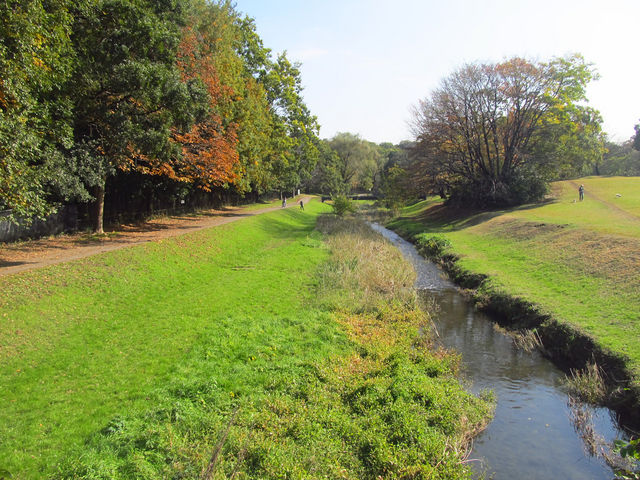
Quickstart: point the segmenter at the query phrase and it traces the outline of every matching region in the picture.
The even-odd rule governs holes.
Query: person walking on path
[[[286,208],[287,204],[287,202],[286,197],[283,197],[282,204],[282,208]]]
[[[304,209],[304,201],[301,199],[299,203],[300,205],[300,207],[303,211]]]
[[[584,185],[581,184],[579,187],[578,192],[579,190],[579,200],[582,201],[584,200]]]

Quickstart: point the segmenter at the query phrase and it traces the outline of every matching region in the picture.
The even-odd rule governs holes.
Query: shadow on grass
[[[5,261],[0,259],[0,269],[2,268],[13,267],[27,264],[33,262],[19,261]]]
[[[514,212],[535,209],[545,205],[558,202],[555,198],[550,198],[541,202],[513,207],[494,210],[483,210],[446,206],[442,203],[432,204],[416,215],[400,217],[392,223],[401,224],[405,222],[418,222],[426,227],[426,232],[438,233],[462,230],[471,227],[486,223],[494,218]]]

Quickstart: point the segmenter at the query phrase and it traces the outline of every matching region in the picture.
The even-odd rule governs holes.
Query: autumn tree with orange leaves
[[[93,0],[84,5],[78,5],[72,30],[72,37],[77,57],[77,68],[68,87],[74,102],[73,116],[74,144],[69,155],[69,162],[95,198],[92,214],[92,228],[100,234],[103,230],[104,199],[106,182],[119,170],[137,170],[149,173],[173,175],[176,171],[171,164],[181,155],[180,146],[171,140],[176,131],[187,131],[194,122],[200,121],[205,112],[207,93],[201,80],[186,81],[177,66],[177,53],[181,38],[181,25],[185,16],[187,5],[184,1],[162,3],[146,0],[131,2],[127,0]]]
[[[301,188],[309,181],[318,156],[318,122],[303,102],[299,66],[280,53],[275,59],[262,43],[252,19],[239,14],[228,0],[173,0],[167,3],[148,0],[58,0],[54,2],[31,0],[0,8],[5,14],[0,25],[4,48],[0,53],[0,207],[14,210],[13,218],[48,215],[56,201],[92,202],[90,213],[92,229],[102,233],[106,195],[115,194],[110,206],[125,210],[145,202],[150,213],[156,199],[166,205],[191,197],[201,204],[215,203],[228,193],[240,196]]]
[[[232,182],[239,177],[238,124],[232,117],[229,106],[238,98],[233,86],[224,83],[219,72],[225,57],[233,55],[230,45],[224,42],[225,29],[231,28],[227,21],[228,15],[224,7],[202,4],[194,6],[187,25],[183,30],[182,37],[178,52],[178,65],[184,82],[188,83],[197,79],[203,83],[208,94],[208,103],[205,116],[187,132],[181,133],[178,129],[174,129],[173,138],[182,147],[182,155],[174,160],[170,166],[169,176],[173,178],[191,183],[206,191]]]

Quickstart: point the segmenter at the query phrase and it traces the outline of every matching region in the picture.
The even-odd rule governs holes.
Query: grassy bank
[[[542,315],[547,315],[584,333],[604,349],[623,360],[636,388],[640,385],[640,178],[597,178],[593,177],[570,182],[559,182],[553,185],[554,199],[542,205],[530,205],[514,209],[480,213],[449,210],[436,198],[410,207],[389,226],[409,237],[423,232],[426,236],[438,236],[450,243],[450,250],[459,256],[458,267],[488,277],[482,288],[534,303]],[[577,188],[581,183],[585,185],[586,194],[583,202],[577,201]]]
[[[317,216],[329,208],[315,201],[302,210],[294,209],[254,217],[228,225],[1,279],[0,316],[0,477],[21,478],[373,478],[403,473],[418,478],[459,478],[467,473],[462,461],[466,439],[486,421],[489,403],[466,394],[456,381],[456,357],[429,351],[427,338],[418,335],[427,318],[414,308],[408,288],[411,280],[403,263],[384,278],[370,274],[364,258],[338,251],[349,242],[327,243],[315,228]],[[392,254],[382,241],[371,244],[360,238],[350,244],[357,250],[364,245],[380,259]],[[368,278],[370,283],[359,284],[358,277]]]

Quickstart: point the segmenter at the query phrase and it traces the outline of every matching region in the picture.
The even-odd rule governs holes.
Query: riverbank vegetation
[[[281,210],[206,230],[0,279],[2,322],[0,329],[0,390],[4,407],[0,413],[0,477],[21,478],[296,478],[369,478],[410,476],[414,478],[464,478],[468,473],[464,460],[469,438],[487,423],[492,403],[465,392],[457,376],[458,356],[431,348],[428,314],[418,309],[411,287],[415,276],[397,251],[362,225],[330,215],[321,217],[316,231],[316,219],[331,208],[313,201],[304,209]]]
[[[552,318],[570,327],[558,342],[570,343],[578,332],[595,341],[597,346],[619,359],[631,383],[627,384],[617,375],[620,365],[613,362],[609,371],[605,370],[609,382],[624,396],[640,387],[640,316],[640,202],[640,178],[590,178],[554,183],[552,189],[556,196],[541,204],[532,204],[517,208],[479,212],[444,207],[441,200],[435,198],[409,207],[390,226],[404,235],[416,238],[427,247],[438,250],[435,255],[441,257],[454,254],[458,270],[463,272],[469,287],[477,289],[477,299],[482,306],[483,294],[499,295],[505,305],[519,299],[532,305],[529,313],[540,318]],[[582,183],[585,187],[585,200],[578,202],[578,187]],[[559,334],[563,330],[560,325],[555,332]],[[632,406],[637,406],[637,397]]]

